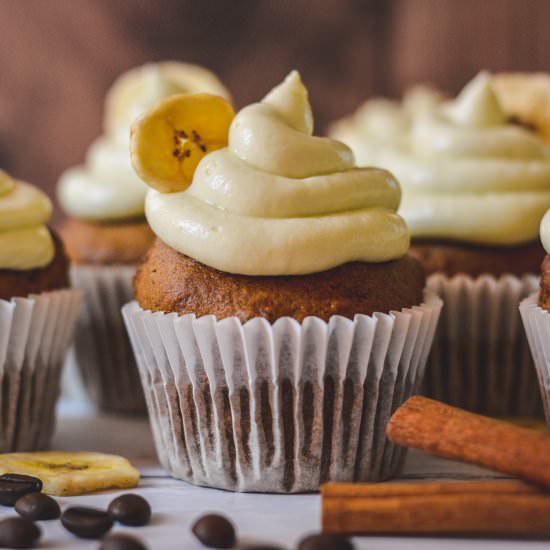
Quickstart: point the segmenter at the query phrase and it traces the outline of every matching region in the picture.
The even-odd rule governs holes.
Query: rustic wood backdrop
[[[452,93],[479,70],[545,70],[550,68],[550,0],[47,0],[0,0],[0,166],[52,193],[61,170],[82,160],[87,146],[100,132],[103,95],[115,77],[128,68],[152,60],[176,59],[200,63],[216,71],[231,89],[238,107],[256,100],[292,68],[298,68],[310,90],[319,132],[331,120],[349,112],[371,93],[395,96],[414,81],[429,81]]]

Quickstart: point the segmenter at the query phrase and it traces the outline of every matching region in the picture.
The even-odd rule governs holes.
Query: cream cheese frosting
[[[356,168],[352,151],[344,144],[331,139],[313,136],[313,119],[307,93],[297,72],[293,72],[260,102],[246,107],[237,114],[230,127],[228,147],[208,154],[200,161],[189,189],[176,193],[163,193],[149,189],[146,202],[146,216],[151,227],[161,240],[178,251],[221,271],[250,275],[293,275],[322,271],[350,261],[381,262],[403,257],[409,247],[409,235],[405,222],[396,213],[400,200],[399,184],[389,172],[374,168]]]
[[[540,231],[540,238],[544,248],[548,255],[550,252],[550,210],[548,210],[541,220]]]
[[[55,251],[52,237],[46,225],[50,217],[52,209],[51,203],[47,196],[35,187],[27,183],[12,178],[0,169],[0,269],[21,270],[29,270],[47,266],[53,259]]]
[[[536,240],[541,218],[550,205],[550,149],[533,132],[508,122],[492,88],[490,75],[482,73],[469,83],[454,101],[441,104],[418,115],[413,122],[406,140],[367,151],[368,144],[363,145],[362,162],[374,162],[391,170],[402,184],[403,198],[400,212],[406,220],[413,237],[447,239],[487,245],[512,246]]]
[[[84,165],[69,168],[61,177],[58,186],[58,197],[61,205],[67,214],[77,218],[93,221],[123,220],[144,216],[144,202],[147,188],[132,169],[129,152],[129,133],[131,123],[140,115],[161,100],[171,95],[182,93],[208,92],[228,97],[229,93],[213,73],[201,67],[177,62],[165,62],[156,64],[148,64],[131,70],[119,77],[107,95],[105,112],[104,133],[89,147]]]

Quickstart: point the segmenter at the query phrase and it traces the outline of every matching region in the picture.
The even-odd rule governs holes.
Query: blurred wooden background
[[[103,96],[113,79],[123,70],[150,60],[177,59],[203,64],[218,73],[232,91],[237,107],[258,99],[294,67],[299,69],[310,91],[319,132],[333,119],[349,112],[370,94],[399,95],[404,88],[417,81],[429,81],[453,93],[479,70],[541,70],[550,69],[550,0],[77,0],[0,0],[0,166],[17,176],[37,184],[52,194],[57,178],[64,168],[82,161],[87,146],[100,132]]]

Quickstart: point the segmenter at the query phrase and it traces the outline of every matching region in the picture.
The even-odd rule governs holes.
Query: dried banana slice
[[[51,452],[37,452],[0,454],[0,475],[7,473],[27,474],[38,478],[43,482],[43,492],[50,495],[61,496],[72,496],[107,489],[123,489],[135,487],[139,481],[139,473],[126,458],[114,455],[86,452]]]
[[[196,167],[201,159],[209,152],[227,146],[229,129],[235,114],[230,103],[222,97],[208,94],[180,94],[164,100],[137,120],[132,126],[130,151],[133,167],[143,181],[158,191],[165,193],[181,191],[185,189],[191,184]]]
[[[515,118],[521,123],[531,128],[540,135],[543,140],[550,143],[550,74],[542,73],[502,73],[493,75],[492,80],[493,87],[504,111],[511,117]]]

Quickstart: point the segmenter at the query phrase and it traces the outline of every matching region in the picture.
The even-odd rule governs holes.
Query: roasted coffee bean
[[[17,549],[24,548],[31,548],[41,536],[41,531],[39,527],[31,521],[27,519],[18,517],[11,517],[0,521],[0,547],[5,548],[13,548]]]
[[[64,511],[61,517],[61,521],[64,527],[69,531],[79,537],[92,539],[99,538],[111,529],[113,521],[110,515],[105,511],[93,508],[83,507],[72,507]]]
[[[146,546],[138,539],[134,537],[127,535],[117,534],[108,537],[104,540],[98,550],[146,550]]]
[[[17,500],[21,497],[29,493],[39,493],[42,489],[42,481],[39,479],[31,476],[16,474],[12,474],[8,473],[0,476],[0,504],[6,506],[14,506]]]
[[[18,499],[15,505],[15,509],[18,514],[32,521],[51,520],[59,518],[61,514],[61,511],[59,505],[56,500],[43,493],[30,493]]]
[[[301,540],[298,546],[298,550],[353,550],[353,545],[351,541],[344,536],[335,534],[319,534],[315,535],[311,535]]]
[[[136,494],[125,494],[118,497],[111,502],[108,508],[109,513],[113,519],[125,525],[134,526],[143,526],[149,522],[151,515],[151,509],[149,503],[142,497]]]
[[[197,520],[193,526],[192,531],[202,544],[210,548],[227,549],[234,547],[236,543],[236,537],[235,530],[231,522],[222,516],[214,514],[210,514],[204,516]]]

